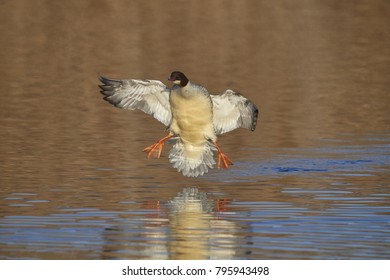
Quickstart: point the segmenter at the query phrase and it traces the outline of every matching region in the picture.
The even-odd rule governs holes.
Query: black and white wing
[[[240,94],[229,89],[220,95],[211,95],[213,103],[213,121],[215,130],[217,135],[225,133],[241,127],[249,130],[254,131],[256,127],[258,115],[258,109],[255,104]]]
[[[101,93],[105,96],[104,99],[115,106],[120,108],[132,110],[137,109],[141,110],[146,113],[151,115],[160,122],[167,126],[171,123],[171,111],[169,101],[169,95],[170,89],[164,85],[161,81],[153,80],[135,80],[137,79],[119,80],[109,79],[101,76],[100,80],[103,84],[98,86],[101,88]]]

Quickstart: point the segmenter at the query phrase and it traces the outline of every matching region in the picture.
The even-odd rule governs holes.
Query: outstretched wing
[[[213,103],[213,121],[215,130],[217,135],[225,133],[241,127],[249,130],[254,131],[256,127],[258,114],[258,109],[255,104],[240,94],[229,89],[220,95],[211,95]]]
[[[169,95],[170,89],[165,86],[161,81],[153,80],[135,80],[137,79],[119,80],[109,79],[101,76],[100,81],[104,84],[99,86],[101,89],[101,93],[105,96],[104,99],[115,106],[120,108],[132,110],[137,109],[141,110],[146,113],[151,115],[160,122],[167,126],[171,123],[171,111],[169,101]]]

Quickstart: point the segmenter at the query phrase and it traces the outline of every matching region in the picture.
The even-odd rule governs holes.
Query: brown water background
[[[386,0],[341,1],[303,0],[249,1],[131,1],[109,0],[83,1],[1,0],[0,8],[0,259],[213,259],[218,258],[265,259],[390,259],[390,2]],[[257,131],[236,130],[219,138],[220,145],[236,164],[228,170],[213,170],[204,177],[192,179],[183,177],[172,168],[167,160],[168,144],[160,160],[146,159],[142,149],[165,135],[164,126],[142,112],[120,110],[103,101],[97,87],[99,73],[114,78],[149,78],[165,82],[172,70],[182,70],[193,82],[201,84],[214,94],[229,88],[239,91],[256,103],[261,110]]]

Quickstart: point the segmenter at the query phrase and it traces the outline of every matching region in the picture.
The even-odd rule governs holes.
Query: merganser
[[[117,107],[131,110],[138,109],[150,115],[167,126],[168,135],[152,145],[144,149],[149,159],[154,153],[158,159],[161,155],[163,147],[167,139],[175,139],[175,143],[169,153],[169,160],[174,167],[185,176],[196,177],[207,173],[216,163],[213,156],[214,151],[218,151],[218,168],[227,168],[234,163],[223,153],[217,142],[217,136],[240,127],[254,131],[257,123],[258,109],[255,104],[237,92],[229,89],[219,95],[211,95],[205,88],[190,81],[182,72],[173,71],[168,80],[174,82],[171,89],[159,80],[145,80],[131,79],[119,80],[109,79],[101,76],[100,81],[104,84],[99,86],[105,100]]]

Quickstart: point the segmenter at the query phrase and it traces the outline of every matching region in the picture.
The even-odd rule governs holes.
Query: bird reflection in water
[[[156,203],[147,202],[144,209],[150,212],[134,221],[129,219],[128,227],[113,227],[106,229],[106,243],[104,247],[103,258],[154,259],[232,259],[236,255],[239,226],[233,221],[224,219],[221,213],[227,210],[230,199],[214,199],[206,193],[200,191],[194,187],[185,188],[169,201]]]
[[[218,213],[225,210],[229,200],[214,200],[208,197],[206,193],[201,192],[196,188],[186,188],[169,202],[169,217],[171,233],[171,240],[169,243],[169,250],[173,259],[229,259],[235,256],[237,226],[234,222],[225,220],[218,216]]]

